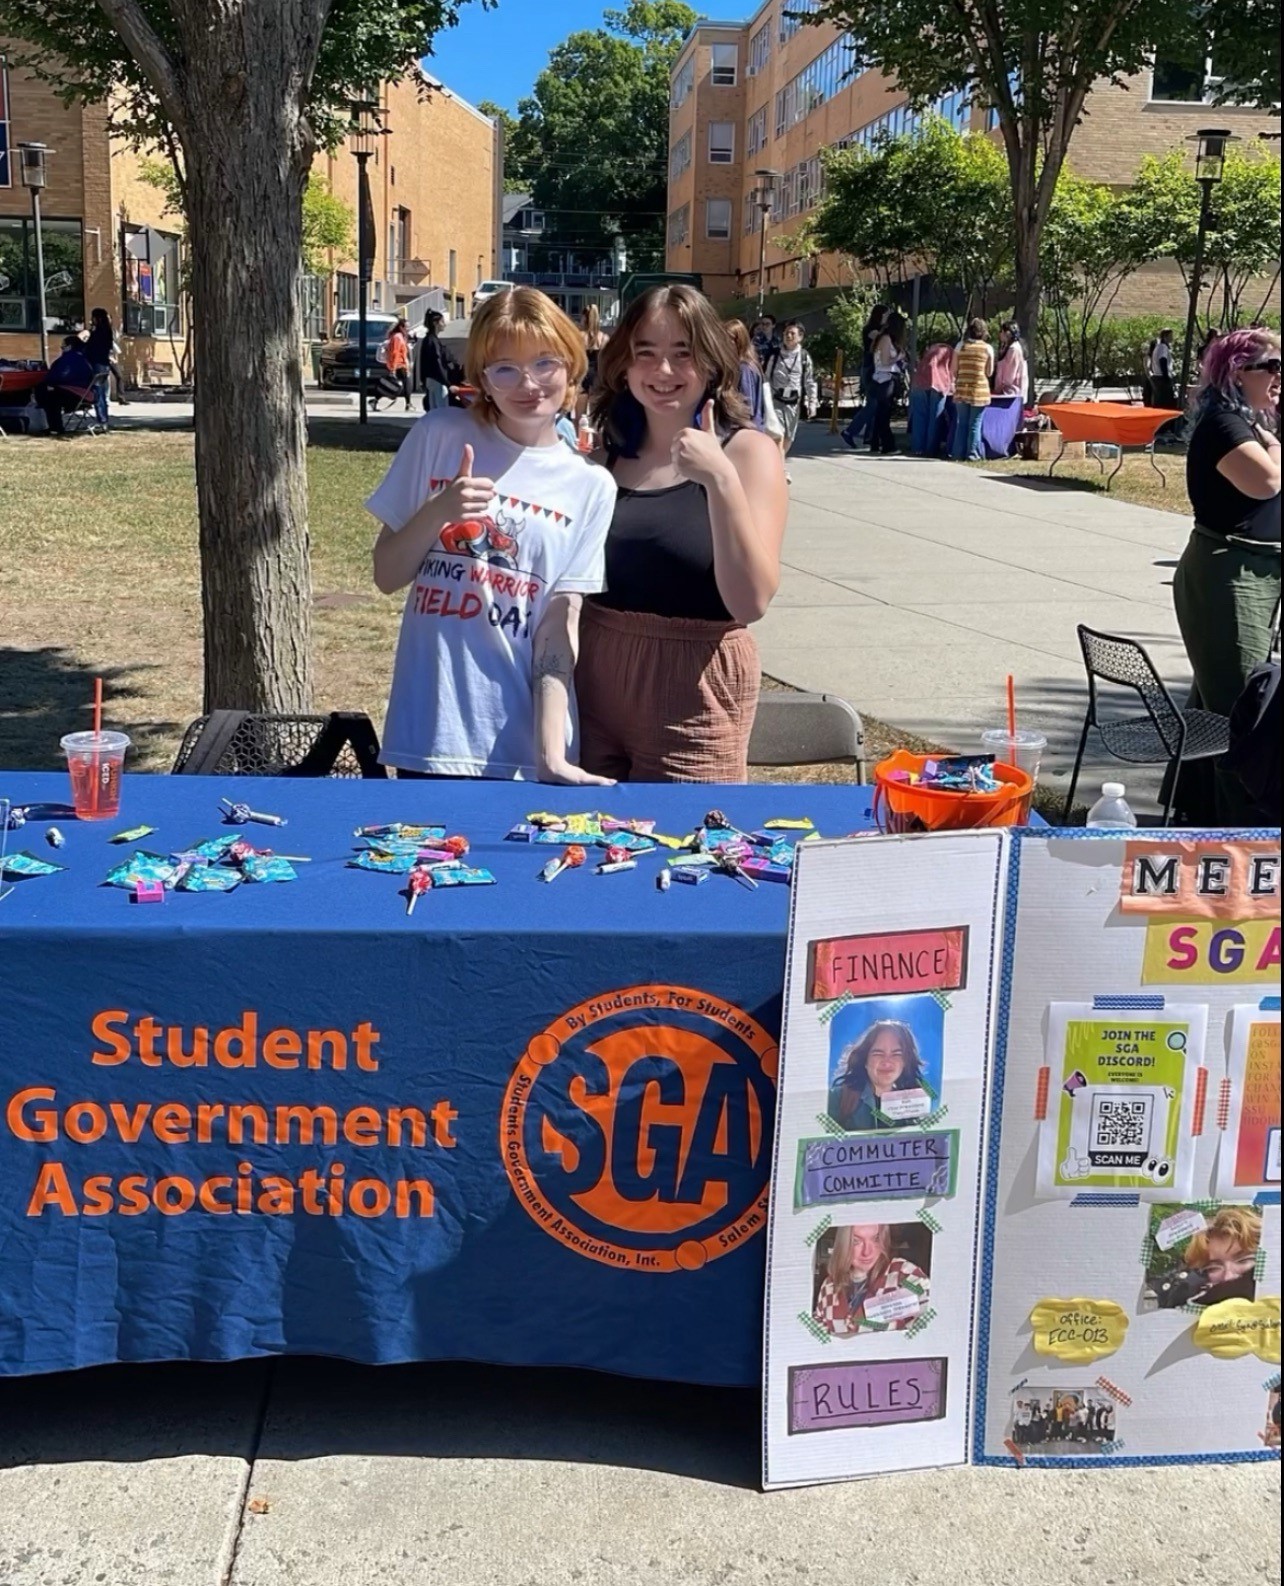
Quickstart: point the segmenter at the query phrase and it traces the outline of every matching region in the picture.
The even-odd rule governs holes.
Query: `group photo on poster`
[[[1043,1455],[1072,1456],[1095,1452],[1115,1439],[1117,1427],[1115,1402],[1100,1388],[1056,1388],[1020,1389],[1013,1395],[1011,1440],[1021,1451]]]

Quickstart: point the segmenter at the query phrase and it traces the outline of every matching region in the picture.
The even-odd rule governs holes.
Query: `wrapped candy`
[[[473,868],[460,864],[445,866],[435,866],[429,871],[433,888],[442,888],[494,885],[497,878],[486,868]]]
[[[407,908],[407,916],[412,915],[420,897],[432,889],[432,878],[430,872],[422,868],[417,868],[409,874],[406,891],[408,899]]]
[[[261,883],[276,883],[291,882],[298,879],[297,873],[291,863],[283,857],[274,855],[268,856],[253,854],[243,860],[240,866],[240,873],[246,882]]]
[[[441,849],[448,852],[461,859],[469,852],[471,846],[468,838],[462,835],[454,835],[445,838],[440,844]]]
[[[240,840],[236,835],[230,834],[199,842],[190,849],[191,853],[212,863],[216,863],[222,860],[232,846]]]
[[[567,847],[559,859],[553,860],[544,866],[540,873],[540,879],[546,882],[554,881],[565,869],[582,867],[586,863],[587,853],[583,845],[573,844]]]
[[[169,857],[140,850],[127,859],[111,869],[105,879],[105,884],[133,891],[141,882],[158,882],[167,887],[172,886],[183,868],[174,863]]]
[[[149,825],[141,825],[115,834],[108,839],[110,843],[123,845],[139,841],[155,832],[156,828]]]
[[[415,869],[418,862],[417,849],[405,848],[394,852],[374,850],[363,850],[347,862],[349,868],[357,868],[378,873],[408,875]]]
[[[65,866],[44,859],[25,851],[18,851],[4,857],[0,864],[0,875],[11,879],[44,876],[54,874],[64,870]]]
[[[425,824],[413,825],[399,822],[390,824],[366,826],[356,829],[353,836],[369,839],[389,839],[421,846],[440,841],[446,834],[445,825]],[[367,843],[357,846],[379,846]]]
[[[215,892],[229,893],[242,883],[243,875],[238,869],[227,866],[191,865],[176,881],[175,890],[186,893]]]

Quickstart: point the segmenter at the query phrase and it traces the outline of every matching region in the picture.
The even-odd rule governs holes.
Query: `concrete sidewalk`
[[[1065,786],[1086,704],[1086,681],[1075,627],[1079,622],[1140,640],[1181,703],[1190,675],[1172,608],[1171,573],[1190,532],[1186,517],[1102,498],[1063,483],[993,474],[946,462],[854,454],[820,425],[804,426],[791,467],[794,482],[782,589],[758,631],[765,671],[794,687],[841,694],[863,712],[920,736],[960,749],[976,749],[979,731],[1003,723],[1006,675],[1016,676],[1021,723],[1045,731],[1051,740],[1043,780]],[[1154,799],[1159,773],[1128,770],[1095,754],[1084,770],[1088,803],[1102,777],[1119,774],[1145,801]]]
[[[872,1586],[1098,1586],[1164,1582],[1174,1586],[1267,1586],[1278,1581],[1279,1464],[1058,1472],[954,1469],[762,1496],[758,1491],[758,1395],[645,1383],[581,1373],[436,1366],[357,1368],[340,1362],[285,1361],[217,1367],[149,1365],[0,1383],[0,1586],[571,1586],[819,1586],[865,1560]]]

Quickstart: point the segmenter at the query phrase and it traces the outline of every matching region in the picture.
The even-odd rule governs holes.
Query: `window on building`
[[[782,43],[793,37],[804,24],[805,17],[816,12],[822,0],[783,0],[779,26],[779,36]]]
[[[752,234],[759,222],[759,210],[753,192],[746,194],[743,203],[743,233],[747,236]]]
[[[51,334],[66,334],[84,324],[83,247],[80,221],[42,219],[47,329]],[[34,231],[30,218],[0,215],[0,332],[39,332],[39,314]]]
[[[320,341],[327,334],[327,320],[325,310],[325,297],[326,277],[306,274],[301,277],[301,291],[305,341]]]
[[[734,87],[738,79],[738,64],[739,58],[738,47],[733,44],[714,44],[711,49],[711,84],[716,87]]]
[[[735,124],[730,122],[712,122],[709,126],[708,157],[710,163],[723,164],[733,164],[735,154]]]
[[[748,118],[746,129],[746,157],[751,157],[766,147],[768,141],[767,126],[767,106],[763,107]]]
[[[776,97],[776,137],[780,136],[821,107],[858,73],[860,65],[851,40],[845,35],[835,41],[779,91]]]
[[[1153,63],[1150,98],[1152,102],[1180,102],[1213,103],[1224,77],[1217,71],[1211,52],[1200,62],[1167,60],[1161,53],[1157,53]]]
[[[672,147],[670,163],[670,180],[676,181],[692,165],[692,133],[690,130]]]
[[[454,295],[458,284],[458,258],[456,250],[449,250],[448,275],[449,291]]]
[[[181,305],[182,289],[182,259],[179,236],[152,228],[125,226],[121,235],[124,270],[123,295],[123,327],[127,335],[159,338],[177,337],[183,334]]]
[[[4,56],[0,54],[0,188],[12,186],[9,151],[11,146],[9,100],[7,62]]]
[[[336,300],[336,312],[340,314],[357,312],[359,305],[359,278],[355,273],[345,272],[337,272],[335,278]]]
[[[753,78],[765,69],[770,58],[772,34],[772,22],[768,21],[753,34],[749,41],[748,52],[748,75]]]
[[[674,109],[684,104],[694,90],[695,72],[695,58],[693,52],[678,68],[673,79],[671,95],[671,104]]]
[[[686,204],[669,216],[667,234],[669,247],[674,248],[682,246],[689,240],[690,214],[690,205]]]
[[[708,198],[706,202],[706,237],[712,240],[725,240],[730,238],[732,223],[732,201],[728,198]]]

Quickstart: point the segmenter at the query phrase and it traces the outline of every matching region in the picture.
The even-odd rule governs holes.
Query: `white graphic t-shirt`
[[[597,593],[604,589],[604,547],[617,491],[611,475],[569,451],[560,439],[545,448],[523,448],[465,410],[445,409],[428,413],[411,428],[382,483],[365,504],[392,531],[401,532],[429,497],[440,492],[456,478],[466,443],[475,449],[474,476],[493,479],[498,490],[483,518],[447,525],[425,558],[406,597],[380,758],[393,767],[451,776],[532,779],[536,776],[532,666],[533,639],[553,593]]]

